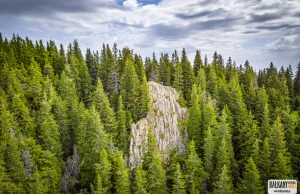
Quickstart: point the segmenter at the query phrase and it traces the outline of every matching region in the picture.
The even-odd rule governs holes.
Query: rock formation
[[[129,167],[133,168],[137,166],[137,165],[141,163],[143,154],[147,149],[147,139],[149,127],[151,127],[157,143],[157,147],[161,152],[164,158],[167,159],[169,152],[173,149],[177,149],[182,153],[185,149],[185,142],[187,138],[186,128],[181,127],[181,123],[187,119],[187,108],[181,107],[177,100],[179,99],[179,95],[175,89],[171,87],[165,86],[155,82],[148,82],[152,103],[152,107],[146,117],[140,120],[136,123],[132,125],[132,135],[130,143]]]

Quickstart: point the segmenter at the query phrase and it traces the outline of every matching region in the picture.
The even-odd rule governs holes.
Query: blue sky
[[[210,62],[212,54],[216,51],[221,54],[226,61],[230,55],[237,64],[243,64],[247,59],[255,69],[267,67],[272,60],[276,67],[291,65],[295,68],[300,61],[300,0],[250,0],[246,1],[234,0],[131,0],[54,0],[50,1],[42,0],[2,0],[0,8],[0,31],[4,37],[11,38],[13,32],[23,37],[27,36],[33,40],[41,39],[45,41],[52,39],[58,44],[62,42],[65,46],[77,38],[84,53],[87,46],[93,50],[100,50],[103,42],[109,44],[117,43],[119,48],[127,46],[144,57],[151,56],[154,50],[158,57],[161,52],[172,53],[174,49],[181,51],[184,46],[188,53],[189,60],[193,62],[196,49],[201,49],[202,59],[206,53]]]

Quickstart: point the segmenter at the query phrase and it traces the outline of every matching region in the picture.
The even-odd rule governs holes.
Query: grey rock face
[[[179,99],[179,95],[175,89],[171,87],[165,86],[155,82],[148,82],[151,97],[152,101],[152,107],[147,116],[136,123],[132,125],[132,136],[130,144],[129,167],[134,168],[142,162],[142,158],[143,154],[147,149],[147,139],[149,128],[151,127],[157,143],[157,147],[161,152],[164,158],[167,159],[168,154],[170,150],[177,148],[180,152],[184,152],[185,148],[185,141],[187,137],[186,129],[180,126],[180,122],[187,120],[187,108],[181,107],[177,101]]]

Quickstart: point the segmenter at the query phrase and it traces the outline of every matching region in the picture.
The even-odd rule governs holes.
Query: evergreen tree
[[[273,161],[271,168],[272,175],[271,173],[272,178],[287,178],[291,177],[291,172],[292,174],[290,163],[290,155],[287,150],[286,145],[286,143],[284,135],[284,130],[283,126],[279,117],[275,120],[275,121],[272,127],[270,141],[270,151],[271,155],[270,156],[270,160]]]
[[[160,74],[161,82],[165,85],[170,86],[171,84],[173,69],[171,62],[170,62],[168,54],[162,54],[160,60]]]
[[[62,149],[60,141],[60,137],[59,128],[51,112],[51,105],[48,100],[45,94],[44,95],[44,99],[41,103],[41,108],[39,112],[38,122],[36,132],[38,141],[41,145],[43,149],[48,150],[49,150],[54,153],[59,160],[62,154]]]
[[[159,83],[160,83],[160,75],[158,61],[157,61],[155,53],[153,52],[152,56],[152,60],[146,67],[146,72],[148,80],[149,81],[153,81]]]
[[[25,91],[25,95],[29,103],[30,107],[36,110],[37,110],[39,106],[39,102],[43,99],[43,77],[39,65],[32,59],[31,63],[28,68],[27,73],[28,71],[27,84],[27,88]],[[43,65],[45,66],[48,60],[46,59],[44,63],[46,63]]]
[[[212,95],[212,97],[214,97],[214,93],[217,83],[218,79],[217,81],[217,76],[215,71],[213,67],[212,69],[212,66],[208,66],[206,69],[207,84],[206,88],[210,95]]]
[[[270,126],[269,109],[268,100],[268,96],[265,89],[264,90],[264,85],[259,91],[257,97],[256,108],[255,115],[258,122],[261,127],[260,128],[260,139],[263,140],[265,138],[270,136]]]
[[[271,166],[270,153],[269,142],[268,138],[265,138],[264,143],[263,141],[263,146],[260,155],[259,162],[257,166],[258,166],[259,170],[261,173],[261,177],[262,185],[264,185],[265,190],[267,187],[267,181],[271,178],[270,174]]]
[[[111,177],[112,175],[112,166],[107,152],[105,149],[101,149],[103,150],[100,153],[100,158],[99,163],[96,163],[95,166],[96,175],[95,188],[94,186],[95,190],[94,192],[97,191],[99,193],[108,193],[111,191],[112,187]]]
[[[200,50],[197,50],[196,52],[196,56],[195,56],[193,69],[194,71],[194,75],[197,77],[199,69],[203,67],[203,62],[202,62]]]
[[[101,80],[98,77],[96,88],[93,94],[92,101],[92,103],[95,108],[98,112],[100,116],[102,123],[104,126],[104,128],[107,132],[116,133],[116,127],[117,127],[114,113],[113,109],[110,106],[110,104],[108,98],[103,89]]]
[[[240,147],[238,138],[240,135],[240,129],[244,127],[244,123],[247,119],[247,111],[246,106],[243,100],[242,93],[239,83],[238,79],[236,76],[235,78],[231,80],[228,86],[229,94],[229,99],[228,108],[232,116],[232,123],[235,123],[232,127],[232,142],[234,149],[234,153],[236,154],[240,153]]]
[[[151,105],[150,93],[148,84],[146,80],[146,76],[144,74],[139,90],[140,88],[138,103],[138,118],[145,118],[150,109]]]
[[[197,73],[196,81],[195,82],[201,89],[201,91],[206,91],[206,81],[207,83],[206,78],[205,72],[203,68],[200,68],[198,72]]]
[[[0,165],[1,173],[0,177],[4,179],[3,182],[3,186],[8,188],[7,192],[14,193],[24,193],[25,171],[24,167],[21,160],[21,152],[18,145],[17,132],[16,125],[15,127],[13,117],[7,109],[7,105],[4,97],[1,94],[0,99],[0,127],[1,125],[0,132]]]
[[[55,72],[56,72],[56,74],[60,76],[62,72],[65,68],[66,60],[65,52],[62,44],[60,44],[60,47],[58,59],[58,65],[57,67],[53,67]]]
[[[207,174],[206,179],[206,189],[209,191],[213,190],[212,189],[212,180],[214,172],[214,167],[215,163],[214,156],[215,151],[214,138],[212,134],[211,128],[209,127],[206,132],[204,142],[204,169]]]
[[[135,168],[134,172],[133,189],[133,193],[138,194],[145,194],[147,193],[146,188],[147,182],[146,177],[146,173],[143,169],[142,165],[139,165],[139,166]]]
[[[300,110],[300,88],[299,90],[300,86],[300,61],[297,66],[296,77],[295,75],[294,82],[294,93],[296,98],[295,101],[295,106],[294,104],[295,110],[296,108],[299,112]]]
[[[126,112],[124,109],[122,97],[120,94],[118,104],[117,117],[116,116],[118,123],[116,140],[117,145],[120,150],[124,150],[127,148],[128,140],[128,135],[126,123]]]
[[[300,95],[300,88],[299,90],[300,86],[300,61],[297,66],[296,77],[295,75],[294,84],[294,91],[295,95]]]
[[[229,173],[235,176],[237,176],[236,171],[236,165],[235,156],[232,143],[232,134],[230,126],[230,121],[231,119],[228,114],[228,110],[226,106],[222,112],[222,114],[220,118],[219,127],[219,128],[216,132],[215,141],[215,145],[219,145],[220,146],[218,150],[215,157],[217,162],[215,172],[216,174],[220,174],[221,170],[224,165],[228,166],[228,170],[231,170],[232,173]]]
[[[291,65],[289,65],[286,70],[285,74],[286,82],[288,89],[289,97],[290,101],[290,105],[293,106],[294,104],[295,97],[294,92],[293,76],[293,71]]]
[[[95,166],[96,163],[99,163],[99,157],[100,153],[103,148],[107,147],[108,141],[107,135],[104,131],[98,112],[95,109],[93,105],[88,111],[85,111],[83,120],[80,122],[81,129],[78,133],[78,147],[79,155],[81,159],[80,169],[81,179],[81,185],[84,189],[84,187],[89,188],[90,184],[93,184],[96,177]]]
[[[192,90],[191,99],[191,106],[189,109],[189,115],[187,123],[187,127],[190,140],[194,140],[197,148],[198,153],[200,153],[201,150],[203,145],[203,141],[201,139],[203,136],[203,131],[201,131],[201,110],[199,104],[199,99],[197,87],[194,83]]]
[[[182,70],[183,86],[182,90],[184,98],[185,98],[188,103],[189,104],[191,96],[191,89],[193,84],[194,76],[192,68],[190,63],[188,60],[185,49],[183,47],[181,61]]]
[[[177,194],[182,194],[186,193],[185,190],[185,184],[183,176],[180,168],[180,164],[177,163],[176,168],[176,170],[174,174],[173,181],[174,179],[174,184],[172,186],[172,193]]]
[[[284,112],[283,119],[283,124],[285,132],[286,145],[288,150],[288,152],[292,154],[291,163],[292,163],[293,175],[295,175],[300,172],[300,166],[298,165],[300,160],[300,153],[299,149],[298,149],[300,145],[299,138],[299,131],[297,131],[297,127],[299,127],[299,116],[297,112],[295,111],[294,111],[290,113]]]
[[[184,171],[185,176],[187,193],[192,193],[190,194],[199,193],[203,188],[203,184],[204,176],[205,176],[203,167],[201,159],[198,156],[195,149],[195,145],[194,141],[191,141],[187,146],[186,154],[187,154],[185,161],[185,173]]]
[[[246,165],[245,170],[243,174],[243,179],[240,184],[239,187],[239,193],[247,193],[260,194],[264,193],[262,188],[261,186],[260,175],[258,170],[252,158],[253,157],[250,157]]]
[[[226,165],[224,165],[220,174],[219,175],[219,181],[215,183],[215,186],[214,193],[219,194],[230,194],[234,193],[233,188],[233,187],[229,173]]]
[[[124,160],[122,152],[114,152],[111,154],[112,162],[112,170],[113,168],[112,180],[111,180],[114,184],[114,188],[113,193],[119,194],[122,193],[128,193],[130,192],[130,188],[129,173],[127,168],[125,164],[125,160]]]
[[[25,137],[32,137],[35,135],[34,128],[33,118],[31,117],[29,108],[27,106],[27,101],[25,97],[24,92],[22,89],[21,85],[16,76],[15,71],[11,71],[9,78],[8,90],[7,93],[9,98],[10,96],[11,100],[10,109],[12,113],[18,124],[18,126],[22,133]]]
[[[176,89],[178,90],[176,91],[182,91],[183,87],[183,76],[182,72],[183,74],[181,63],[179,62],[179,58],[178,58],[176,50],[175,50],[172,56],[172,63],[174,64],[174,68],[173,81],[172,86]]]
[[[147,192],[151,194],[151,193],[156,194],[165,193],[165,187],[166,179],[164,170],[162,164],[162,158],[159,151],[157,150],[156,145],[156,141],[151,128],[150,128],[148,132],[148,136],[147,151],[144,156],[143,161],[143,168],[146,172],[147,183],[148,183],[146,187]]]
[[[258,138],[258,131],[257,127],[256,122],[257,121],[253,120],[254,117],[251,112],[250,112],[244,126],[241,130],[239,140],[240,140],[239,144],[241,147],[240,146],[239,162],[242,168],[243,168],[248,159],[253,153],[253,146]]]
[[[140,84],[133,64],[131,60],[127,59],[125,66],[124,71],[121,78],[121,93],[124,103],[125,108],[130,111],[135,122],[139,119],[138,114],[138,110],[139,106],[138,103],[140,92],[139,93]]]
[[[79,71],[78,79],[80,80],[78,85],[77,86],[79,89],[80,97],[82,101],[83,101],[86,106],[90,105],[91,101],[91,97],[92,83],[91,78],[89,73],[88,68],[86,64],[83,60],[83,59],[79,61],[78,71]]]

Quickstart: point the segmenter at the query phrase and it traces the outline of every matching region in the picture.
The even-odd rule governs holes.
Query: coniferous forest
[[[237,65],[232,58],[224,59],[220,53],[215,52],[211,61],[197,49],[194,59],[188,59],[185,49],[174,51],[172,55],[153,53],[151,58],[144,59],[129,48],[117,48],[116,43],[111,47],[104,43],[100,51],[81,50],[76,40],[66,48],[51,40],[47,42],[35,41],[14,34],[11,39],[3,38],[0,33],[0,193],[100,193],[133,193],[142,194],[185,193],[189,194],[204,193],[228,193],[252,194],[267,193],[267,179],[300,179],[300,62],[295,70],[290,66],[285,68],[271,62],[268,68],[255,70],[248,61],[241,65]],[[180,95],[179,105],[188,108],[188,118],[184,125],[187,130],[188,138],[184,154],[173,150],[165,161],[156,145],[156,140],[151,132],[148,137],[148,149],[143,158],[143,163],[132,170],[128,165],[129,145],[131,134],[131,124],[145,117],[151,108],[151,101],[148,88],[148,80],[175,88]]]

